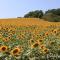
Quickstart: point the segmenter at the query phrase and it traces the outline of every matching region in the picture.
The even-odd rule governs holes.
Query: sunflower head
[[[46,48],[45,47],[45,45],[43,44],[39,47],[42,49]]]
[[[58,31],[58,29],[54,29],[53,32],[53,33],[57,33]]]
[[[45,36],[46,36],[50,33],[47,32],[45,32]]]
[[[41,43],[43,40],[44,39],[40,39],[39,42]]]
[[[3,38],[4,43],[5,42],[8,42],[9,41],[9,37],[5,37],[7,38]]]
[[[33,44],[32,47],[33,48],[35,48],[39,46],[39,43],[37,42]]]
[[[42,50],[44,51],[43,52],[46,54],[48,54],[49,50],[50,49],[46,48]]]
[[[0,49],[1,52],[6,52],[7,50],[7,46],[1,46]]]
[[[14,48],[11,52],[12,55],[17,55],[22,51],[18,48]]]

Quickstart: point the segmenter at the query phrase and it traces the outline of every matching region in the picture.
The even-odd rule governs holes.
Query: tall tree
[[[54,13],[52,14],[59,15],[60,17],[60,8],[56,9],[52,9],[45,12],[45,14],[50,13]]]
[[[33,18],[42,18],[43,14],[43,11],[41,10],[37,10],[29,12],[23,16],[26,18],[30,18],[28,17]]]

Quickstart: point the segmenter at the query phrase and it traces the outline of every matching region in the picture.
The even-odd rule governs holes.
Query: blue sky
[[[58,8],[60,8],[60,0],[0,0],[0,18],[11,18],[20,17],[21,16],[22,17],[27,13],[30,11],[38,10],[42,10],[45,11],[49,9]]]

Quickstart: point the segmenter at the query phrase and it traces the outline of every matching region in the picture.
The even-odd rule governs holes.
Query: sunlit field
[[[11,18],[9,19],[0,19],[0,60],[58,60],[60,57],[60,22],[48,22],[41,19],[33,18]]]

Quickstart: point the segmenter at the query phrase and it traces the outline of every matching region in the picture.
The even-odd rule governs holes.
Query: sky
[[[49,9],[53,9],[60,8],[60,0],[0,0],[0,18],[11,18],[22,17],[27,13],[30,11],[41,10],[45,11]]]

